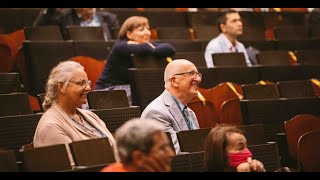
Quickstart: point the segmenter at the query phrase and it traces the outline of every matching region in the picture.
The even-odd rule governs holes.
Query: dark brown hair
[[[243,134],[243,133],[240,129],[235,126],[225,125],[217,125],[209,133],[205,142],[205,158],[207,169],[210,172],[223,172],[228,166],[228,161],[226,152],[227,140],[227,133],[231,132]]]
[[[234,13],[238,13],[237,11],[230,9],[229,10],[223,11],[219,17],[217,19],[217,26],[219,31],[222,32],[222,30],[220,26],[222,24],[226,24],[227,19],[227,15],[230,14]]]

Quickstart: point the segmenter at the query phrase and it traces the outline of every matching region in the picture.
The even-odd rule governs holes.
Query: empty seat
[[[297,59],[300,64],[307,65],[320,65],[320,52],[316,50],[298,50],[297,52],[296,50]]]
[[[274,84],[257,85],[255,84],[243,84],[242,87],[244,94],[244,98],[247,99],[251,100],[256,99],[276,99],[280,98],[280,96],[276,85]]]
[[[13,92],[21,92],[21,85],[19,73],[0,73],[0,94],[12,93]]]
[[[319,49],[319,45],[320,41],[319,39],[314,39],[316,40],[284,40],[276,41],[276,44],[277,50],[288,50],[292,51],[299,50],[308,50],[312,49],[316,50]]]
[[[202,42],[200,41],[192,41],[188,39],[180,40],[182,39],[173,39],[169,40],[157,40],[157,42],[163,42],[172,44],[176,50],[177,53],[182,52],[198,52],[202,51]]]
[[[33,114],[33,112],[30,105],[28,94],[24,93],[14,93],[10,94],[0,94],[0,116],[5,116],[20,115]]]
[[[206,140],[208,135],[211,130],[211,128],[199,128],[201,129],[193,130],[181,131],[177,133],[177,136],[178,140],[181,150],[181,152],[195,152],[204,151],[205,141]],[[264,132],[263,125],[261,124],[254,124],[256,125],[251,125],[239,126],[239,127],[244,133],[247,139],[247,145],[263,144],[267,142],[266,139]]]
[[[89,92],[87,96],[89,107],[91,109],[105,109],[118,108],[129,107],[128,99],[125,90],[111,90],[109,91],[93,91]]]
[[[208,100],[205,101],[205,104],[200,100],[196,97],[193,101],[188,103],[188,107],[193,110],[196,115],[199,125],[200,128],[204,128],[213,127],[219,122],[219,115],[215,106],[213,102],[211,102]]]
[[[158,39],[166,40],[169,39],[185,39],[183,40],[190,39],[191,41],[191,37],[189,28],[185,27],[157,27],[157,33]]]
[[[99,139],[94,139],[78,141],[73,142],[69,144],[71,152],[73,156],[75,163],[76,166],[90,166],[102,164],[106,164],[115,162],[115,160],[113,150],[108,139],[109,138],[97,138]]]
[[[130,82],[133,106],[134,105],[140,106],[142,111],[151,101],[152,101],[162,93],[164,89],[164,83],[163,78],[164,70],[162,69],[145,69],[133,68],[129,68],[130,78]]]
[[[305,78],[303,70],[301,66],[291,66],[293,65],[287,66],[283,66],[277,65],[279,66],[264,66],[258,67],[259,73],[259,80],[262,80],[274,82],[284,81],[297,80],[304,80]]]
[[[192,62],[197,67],[206,67],[206,63],[204,57],[203,52],[178,52],[174,55],[174,59],[186,59]]]
[[[113,133],[121,126],[130,119],[140,117],[141,115],[140,107],[136,106],[130,106],[132,107],[120,108],[108,109],[92,110],[92,112],[93,112],[99,116],[104,122],[106,125],[106,126],[111,133]]]
[[[38,123],[42,115],[43,114],[33,114],[31,115],[26,115],[12,116],[0,117],[0,147],[8,149],[18,150],[19,149],[24,145],[28,144],[33,141],[33,137]]]
[[[203,25],[201,26],[197,25],[192,27],[195,32],[196,38],[196,39],[203,40],[210,40],[218,36],[220,33],[217,28],[218,27],[211,25],[213,26],[207,26],[209,25],[205,26]]]
[[[275,29],[274,30],[275,36],[277,40],[300,40],[307,39],[307,31],[304,26],[277,26],[273,28]]]
[[[248,146],[248,149],[250,149],[252,153],[252,157],[260,161],[264,164],[264,168],[265,168],[267,172],[273,172],[279,168],[280,168],[281,164],[280,163],[280,157],[278,149],[278,146],[276,142],[269,142],[265,144],[253,145]]]
[[[49,146],[20,151],[23,165],[23,170],[27,172],[53,172],[67,170],[71,170],[71,166],[65,144],[61,144],[57,145]]]
[[[257,54],[257,58],[258,64],[263,65],[272,65],[274,66],[279,65],[288,65],[292,64],[290,62],[288,51],[264,51]]]
[[[298,152],[297,150],[299,138],[304,134],[310,131],[319,130],[320,130],[320,118],[310,114],[299,114],[291,119],[284,122],[284,128],[286,133],[286,137],[287,141],[289,154],[292,159],[296,161],[298,160]]]
[[[61,34],[59,26],[38,26],[36,27],[25,27],[24,29],[26,40],[37,41],[50,41],[48,40],[55,41],[62,41],[64,40],[62,34]]]
[[[133,67],[136,68],[165,68],[168,63],[168,60],[167,62],[166,57],[160,57],[149,55],[142,56],[136,55],[132,55],[132,59]]]
[[[201,129],[182,131],[178,132],[177,135],[178,141],[180,146],[181,152],[192,152],[203,151],[204,149],[204,143],[211,129],[212,128],[201,128]]]
[[[319,111],[318,106],[320,106],[320,98],[291,98],[289,99],[279,99],[257,100],[241,100],[240,102],[243,118],[245,124],[264,124],[265,133],[268,141],[276,141],[277,139],[276,133],[284,132],[283,122],[288,120],[299,114],[311,114],[318,115]]]
[[[160,27],[187,27],[187,18],[186,13],[182,12],[177,12],[173,11],[169,12],[156,12],[148,11],[146,12],[145,13],[145,17],[148,18],[149,22],[151,28]]]
[[[205,162],[205,156],[203,151],[201,152],[184,153],[174,156],[171,162],[172,172],[202,172],[206,171]]]
[[[104,34],[102,27],[90,27],[72,26],[67,26],[67,30],[69,37],[70,40],[85,41],[105,41]]]
[[[257,28],[249,26],[247,26],[243,25],[245,26],[243,32],[243,34],[238,37],[239,41],[247,40],[248,42],[248,40],[255,41],[261,41],[265,40],[264,32],[264,28]]]
[[[16,162],[16,159],[15,154],[13,150],[5,151],[0,150],[0,172],[18,172],[18,166]]]
[[[209,26],[213,26],[213,28],[216,24],[217,19],[220,13],[216,12],[189,12],[187,13],[189,24],[190,28],[191,27],[199,25],[203,26],[204,25]]]
[[[300,137],[298,143],[298,162],[302,163],[300,164],[299,165],[299,169],[300,171],[309,172],[319,172],[320,170],[320,156],[319,152],[320,150],[320,146],[318,142],[320,137],[320,132],[319,130],[317,131],[312,131],[305,134]]]
[[[216,54],[212,54],[212,57],[214,66],[247,66],[245,59],[245,57],[243,53],[214,53]]]
[[[107,59],[112,47],[113,46],[115,42],[113,41],[73,41],[74,55],[77,56],[85,56],[93,58],[97,60],[105,60]]]
[[[307,80],[302,80],[300,81],[294,81],[278,82],[277,85],[280,95],[281,98],[294,98],[311,97],[316,97],[315,93],[314,93],[311,81]]]
[[[238,125],[242,125],[244,124],[243,120],[243,116],[241,110],[240,103],[240,99],[238,98],[233,98],[228,100],[227,100],[221,105],[220,112],[220,123],[227,124]]]

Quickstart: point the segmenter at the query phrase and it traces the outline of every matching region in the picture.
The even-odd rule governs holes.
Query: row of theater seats
[[[205,68],[198,68],[199,72],[203,73],[203,77],[199,87],[204,88],[210,88],[218,85],[223,82],[231,82],[241,84],[253,84],[261,80],[265,81],[278,82],[283,81],[302,80],[306,80],[312,78],[320,78],[319,74],[318,67],[308,66],[280,66],[276,67],[227,67]],[[141,106],[143,110],[154,98],[155,98],[164,91],[163,73],[163,69],[150,69],[130,68],[129,71],[131,75],[130,84],[131,84],[132,92],[133,104]]]
[[[64,145],[58,145],[47,147],[32,149],[28,149],[20,150],[20,154],[18,161],[20,165],[20,170],[25,171],[97,171],[108,164],[114,162],[112,151],[106,139],[98,139],[74,142],[69,144],[77,167],[76,169],[72,170],[70,164]],[[314,172],[320,170],[316,164],[319,160],[319,156],[317,152],[319,148],[316,137],[319,137],[319,131],[313,131],[319,128],[320,119],[310,115],[299,115],[290,120],[285,122],[289,147],[295,147],[289,151],[290,155],[295,152],[296,154],[296,162],[300,162],[298,167],[300,171]],[[189,172],[190,171],[205,171],[204,156],[204,141],[211,128],[197,130],[183,131],[177,133],[179,143],[183,153],[175,156],[172,162],[172,169],[174,172],[179,171]],[[244,131],[247,138],[249,147],[253,154],[253,157],[263,162],[267,171],[274,171],[280,167],[280,157],[278,148],[276,142],[267,142],[264,135],[263,129],[263,125],[255,124],[257,125],[239,126]],[[17,171],[16,159],[12,151],[0,152],[1,159],[6,159],[1,162],[6,171]],[[57,158],[49,158],[54,154]],[[4,158],[5,155],[11,156],[11,160],[8,157]],[[44,164],[49,164],[52,166],[44,166]],[[295,132],[299,129],[298,133]],[[7,165],[11,163],[11,166]]]
[[[274,171],[282,165],[291,167],[300,171],[309,172],[316,172],[320,170],[319,167],[320,156],[318,153],[320,147],[316,139],[320,137],[320,118],[309,114],[300,114],[290,119],[286,120],[283,124],[284,124],[286,134],[282,133],[282,138],[285,138],[285,141],[271,142],[267,142],[265,132],[264,134],[265,125],[259,124],[239,126],[244,132],[247,139],[248,148],[252,151],[254,158],[261,160],[264,164],[267,171]],[[178,132],[177,135],[182,152],[196,152],[201,153],[204,149],[204,142],[211,128],[203,128],[198,130],[182,131]],[[197,157],[199,158],[194,165],[199,165],[203,164],[203,157]],[[182,154],[177,156],[183,156]],[[281,158],[281,164],[279,163]]]
[[[268,141],[269,140],[276,140],[275,133],[284,132],[278,129],[284,121],[287,120],[297,113],[306,113],[319,114],[317,108],[319,104],[318,98],[307,98],[309,99],[302,98],[296,99],[286,99],[282,100],[278,99],[265,101],[261,100],[251,101],[244,101],[240,102],[241,108],[246,107],[241,111],[249,113],[244,115],[244,119],[249,118],[249,123],[245,121],[243,124],[252,124],[263,123]],[[15,127],[12,119],[23,119],[33,115],[27,115],[19,118],[15,117],[3,117],[1,122],[6,123],[2,127],[10,127],[3,131],[5,143],[3,144],[8,144],[8,142],[15,143],[19,143],[8,148],[16,147],[20,148],[23,144],[31,142],[37,121],[30,121],[33,127],[23,128],[19,128],[21,132],[14,131]],[[139,107],[130,107],[134,111],[139,111],[139,112],[134,115],[123,118],[123,110],[122,112],[121,108],[116,110],[94,110],[101,118],[105,120],[106,124],[110,125],[110,130],[114,132],[114,130],[131,117],[136,117],[140,116],[140,113]],[[89,106],[97,106],[92,108],[108,108],[114,105],[117,107],[127,106],[127,100],[119,101],[119,99],[126,99],[125,93],[120,91],[115,94],[106,94],[106,98],[110,99],[110,97],[117,97],[117,103],[111,100],[109,101],[101,101],[102,98],[93,98],[95,97],[103,97],[103,92],[93,92],[88,98],[98,99],[95,104],[89,100]],[[109,121],[113,118],[112,114],[117,114],[122,117],[120,121],[116,119],[115,128],[113,128],[113,123]],[[9,137],[5,136],[9,131],[17,136],[22,135],[22,143],[16,140],[13,135],[9,133]],[[244,95],[234,83],[234,87],[237,91],[239,93],[232,96],[237,98],[239,94]],[[16,121],[20,125],[25,125],[29,121],[23,120],[23,123]],[[30,136],[26,136],[25,129],[29,132]],[[8,99],[1,102],[14,102]],[[232,119],[234,119],[234,113],[228,113],[233,115]],[[128,108],[124,108],[129,114]],[[109,112],[109,114],[105,114],[104,112]],[[256,93],[256,89],[252,92]],[[230,122],[231,124],[235,124],[234,122]],[[27,137],[29,137],[28,141],[26,141]],[[10,109],[15,109],[16,108],[8,108]],[[198,117],[200,122],[201,118]],[[263,87],[269,87],[268,85]],[[20,99],[19,102],[23,102]],[[37,118],[40,118],[39,114]]]
[[[111,147],[107,138],[99,138],[97,139],[93,139],[80,141],[76,141],[68,144],[75,164],[75,168],[72,167],[67,153],[66,145],[63,144],[43,147],[39,148],[34,148],[32,147],[28,149],[21,149],[16,153],[11,150],[3,152],[0,152],[0,156],[9,156],[6,161],[2,161],[1,164],[3,164],[1,171],[12,171],[35,172],[49,172],[62,171],[66,172],[69,171],[86,169],[88,167],[97,171],[103,167],[114,162],[115,162],[113,151]]]
[[[115,8],[110,8],[106,10],[116,14],[121,24],[130,16],[138,15],[147,17],[150,22],[151,28],[164,27],[187,27],[196,29],[200,28],[203,32],[208,26],[212,26],[212,33],[214,33],[215,29],[216,20],[220,13],[221,12],[188,12],[160,11],[142,11],[130,10],[126,11]],[[300,12],[270,12],[266,13],[256,12],[240,12],[245,29],[245,33],[244,36],[264,39],[264,30],[271,30],[272,35],[269,39],[274,37],[273,28],[277,31],[277,26],[291,26],[290,31],[284,34],[288,37],[295,38],[297,37],[295,31],[297,26],[305,26],[305,29],[313,29],[307,26],[308,14]],[[7,18],[3,22],[11,22],[9,23],[1,23],[0,26],[3,30],[3,33],[9,33],[27,26],[31,26],[37,17],[38,14],[41,9],[25,9],[21,10],[1,9],[0,14],[4,14],[1,17]],[[319,37],[319,28],[314,28],[313,32],[311,37]],[[281,37],[281,33],[276,33],[277,37]],[[295,36],[287,36],[290,34]],[[202,36],[198,34],[199,37]]]
[[[101,27],[89,27],[71,26],[67,26],[67,37],[63,37],[58,26],[40,26],[38,27],[26,27],[24,28],[27,40],[63,40],[64,38],[67,40],[99,40],[104,41],[103,31]],[[185,27],[158,27],[151,31],[151,39],[168,40],[172,39],[179,40],[199,40],[208,41],[219,35],[220,31],[213,26],[195,26],[191,28]],[[300,40],[315,39],[319,39],[320,35],[320,26],[312,26],[312,29],[308,31],[309,30],[302,26],[280,26],[275,28],[274,27],[275,40]],[[239,36],[239,41],[264,41],[265,39],[263,30],[255,29],[256,28],[245,27],[243,35]],[[115,37],[117,37],[117,32],[120,30],[115,30]],[[309,38],[309,33],[311,33],[313,37]]]
[[[70,164],[65,145],[57,145],[39,148],[21,149],[17,155],[11,150],[0,152],[0,171],[59,171],[84,171],[98,171],[103,167],[114,162],[113,154],[110,146],[108,142],[105,138],[96,139],[74,142],[69,144],[75,163],[76,167],[72,169]],[[304,114],[296,116],[292,119],[285,122],[289,150],[288,154],[294,159],[299,171],[312,172],[319,171],[317,164],[320,159],[318,152],[320,147],[317,142],[319,137],[320,119],[311,115]],[[179,143],[183,153],[175,156],[172,161],[172,172],[197,172],[206,171],[204,160],[204,141],[211,128],[197,130],[183,131],[177,133]],[[275,142],[267,142],[264,133],[263,125],[257,123],[256,125],[240,126],[247,138],[249,149],[253,152],[253,157],[263,162],[267,171],[274,171],[281,166],[280,159],[284,158],[284,154],[279,153],[278,144]]]

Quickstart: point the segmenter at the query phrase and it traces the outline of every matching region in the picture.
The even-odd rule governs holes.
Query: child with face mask
[[[247,147],[246,139],[241,130],[234,126],[222,126],[218,125],[210,131],[206,140],[205,147],[205,151],[206,163],[208,171],[217,172],[265,172],[263,164],[259,161],[252,158],[252,154]]]

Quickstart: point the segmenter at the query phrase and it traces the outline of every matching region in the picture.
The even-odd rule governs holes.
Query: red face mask
[[[243,151],[236,153],[229,153],[227,154],[229,162],[229,165],[232,167],[236,167],[240,164],[246,162],[249,157],[252,157],[252,155],[251,151],[247,148],[246,147]]]

